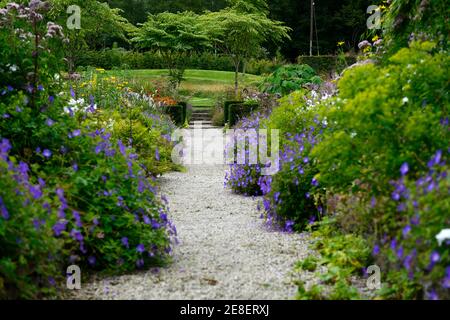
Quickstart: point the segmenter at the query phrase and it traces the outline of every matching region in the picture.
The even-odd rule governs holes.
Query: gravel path
[[[256,209],[256,199],[233,194],[223,187],[225,165],[193,165],[187,167],[187,172],[168,173],[161,178],[162,192],[168,196],[172,218],[178,230],[180,244],[174,248],[174,261],[168,267],[98,280],[83,285],[83,289],[76,293],[76,298],[91,299],[291,299],[295,296],[296,288],[292,281],[300,275],[292,275],[293,264],[297,261],[304,258],[310,253],[307,248],[309,238],[304,234],[288,234],[267,230]]]

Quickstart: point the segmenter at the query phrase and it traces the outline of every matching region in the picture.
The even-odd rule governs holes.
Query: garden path
[[[289,234],[272,231],[266,227],[257,210],[256,199],[234,194],[223,187],[225,165],[202,165],[187,165],[187,172],[175,172],[164,175],[161,179],[162,191],[169,199],[171,217],[178,229],[179,245],[175,246],[172,264],[165,268],[153,269],[132,274],[95,280],[85,285],[76,294],[77,298],[92,299],[291,299],[295,296],[296,288],[293,280],[299,276],[292,273],[295,262],[305,257],[310,253],[308,249],[308,237],[304,234]],[[215,134],[221,134],[221,129],[204,129],[216,130]]]

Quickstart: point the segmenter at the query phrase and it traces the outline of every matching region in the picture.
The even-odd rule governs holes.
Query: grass
[[[180,95],[192,105],[205,107],[214,105],[217,97],[233,90],[234,86],[234,72],[207,70],[193,70],[189,69],[185,71],[184,80],[181,84],[179,91]],[[162,69],[155,69],[151,70],[114,70],[106,71],[106,75],[120,77],[127,81],[137,83],[144,85],[152,85],[157,87],[167,81],[168,77],[168,70]],[[239,79],[240,89],[251,87],[255,87],[263,78],[259,76],[248,74],[240,74]]]

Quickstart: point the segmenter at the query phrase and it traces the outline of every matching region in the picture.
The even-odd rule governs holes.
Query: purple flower
[[[81,242],[85,239],[84,238],[80,231],[76,230],[77,229],[72,229],[72,230],[70,234],[74,240]]]
[[[430,262],[434,264],[438,262],[439,262],[440,258],[440,256],[438,252],[434,251],[433,251],[430,256]]]
[[[121,240],[122,244],[127,248],[129,248],[129,241],[127,237],[123,237]]]
[[[151,223],[151,219],[146,215],[144,215],[143,218],[144,223],[150,225]]]
[[[153,229],[159,229],[161,227],[160,222],[159,224],[156,220],[152,220],[151,224]]]
[[[6,220],[8,220],[10,217],[9,213],[5,205],[4,204],[2,197],[0,195],[0,210],[2,217]]]
[[[88,256],[88,263],[92,266],[94,266],[96,262],[96,258],[94,256],[90,256],[89,258]]]
[[[56,236],[60,236],[63,230],[64,231],[66,229],[67,221],[63,220],[61,220],[57,222],[52,228]]]
[[[442,284],[443,288],[448,289],[450,289],[450,266],[446,268],[446,274],[444,279],[443,280]]]
[[[54,278],[50,276],[49,275],[48,280],[49,285],[53,287],[56,286],[56,282]]]
[[[77,172],[79,168],[77,163],[75,163],[72,165],[72,169],[76,172]]]
[[[71,86],[70,88],[70,93],[73,99],[74,97],[74,100],[76,96],[75,92]]]
[[[52,153],[50,150],[46,149],[44,149],[42,154],[43,154],[44,157],[49,158],[51,157]]]
[[[80,136],[81,132],[81,130],[77,129],[78,130],[74,130],[72,133],[72,136],[75,137]]]
[[[137,252],[142,253],[145,251],[145,246],[142,244],[138,244],[136,248]]]
[[[136,261],[136,265],[138,268],[142,268],[144,265],[144,261],[143,259],[139,259]]]
[[[402,259],[404,254],[404,250],[402,246],[400,246],[397,250],[396,254],[397,254],[398,259]]]
[[[408,162],[407,164],[406,162],[402,164],[400,170],[401,175],[404,176],[408,173],[409,169]]]
[[[72,214],[74,219],[76,223],[76,226],[81,228],[82,227],[82,223],[80,215],[77,211],[72,211]]]
[[[312,185],[316,187],[319,185],[319,184],[317,180],[318,179],[313,178],[311,182]]]
[[[427,293],[427,298],[430,300],[439,300],[439,298],[435,290],[432,290]]]
[[[155,159],[158,161],[160,161],[160,155],[159,150],[157,147],[155,150]]]
[[[53,103],[55,99],[54,96],[49,96],[48,100],[50,103],[51,105]]]
[[[395,250],[397,245],[397,242],[395,238],[391,240],[390,247],[392,250]]]
[[[411,230],[411,226],[410,225],[406,225],[403,229],[402,231],[403,237],[407,237],[407,236]]]
[[[9,152],[11,148],[11,145],[9,141],[10,140],[4,139],[3,138],[0,144],[0,156],[5,160],[6,160],[8,152]]]
[[[47,118],[46,123],[46,125],[50,127],[54,125],[55,121],[50,118]]]
[[[29,187],[29,191],[33,198],[34,199],[40,199],[42,196],[43,195],[41,189],[39,185],[30,185]]]
[[[119,139],[117,143],[118,143],[120,153],[124,156],[126,156],[126,149],[124,145],[120,139]]]
[[[379,254],[380,250],[379,244],[378,246],[377,244],[373,247],[372,254],[374,256],[375,256]]]
[[[289,233],[292,233],[293,231],[293,227],[295,223],[293,220],[288,220],[285,222],[285,226],[284,230]]]

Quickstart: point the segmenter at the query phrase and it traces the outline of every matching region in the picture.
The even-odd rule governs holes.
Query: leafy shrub
[[[160,53],[151,51],[144,52],[128,51],[121,48],[114,48],[97,51],[91,51],[89,50],[83,51],[77,59],[77,66],[79,69],[83,67],[92,67],[108,69],[120,68],[121,69],[165,69],[167,64],[164,58]],[[197,53],[193,52],[179,57],[182,61],[186,69],[197,69],[227,71],[234,71],[235,68],[229,56],[207,52]],[[276,62],[264,59],[250,59],[246,66],[246,72],[252,74],[259,75],[272,73],[280,65]]]
[[[319,92],[313,91],[309,94],[305,94],[302,90],[280,99],[280,105],[273,110],[269,118],[263,122],[263,126],[271,130],[280,130],[281,137],[280,164],[280,170],[275,175],[261,178],[259,183],[264,197],[263,202],[264,212],[269,224],[275,223],[284,227],[285,231],[302,230],[307,224],[320,218],[324,212],[324,207],[318,196],[321,192],[315,176],[318,172],[315,164],[315,160],[309,157],[310,151],[320,140],[323,131],[327,126],[327,122],[318,118],[319,108],[327,108],[325,99],[328,95],[325,91]]]
[[[303,85],[310,84],[321,84],[321,79],[317,76],[315,71],[310,66],[306,65],[287,65],[277,69],[276,71],[266,78],[261,86],[264,91],[270,93],[275,94],[286,95],[294,91],[301,89]]]
[[[32,181],[28,165],[23,162],[17,163],[16,159],[8,155],[11,145],[7,139],[2,139],[0,146],[0,281],[0,298],[5,299],[38,297],[43,294],[56,293],[52,287],[57,279],[62,279],[60,254],[63,245],[53,235],[52,227],[56,221],[56,217],[49,214],[50,205],[53,201],[53,196],[45,186],[44,180]]]
[[[236,145],[233,140],[232,146],[226,145],[226,156],[230,158],[237,154],[237,147],[240,143],[245,146],[248,138],[249,147],[245,149],[245,154],[246,156],[245,163],[240,163],[234,162],[230,164],[225,176],[225,185],[231,188],[234,192],[249,195],[261,195],[261,189],[259,185],[259,180],[261,176],[262,169],[266,164],[259,163],[257,164],[250,164],[249,155],[251,151],[255,152],[255,146],[258,146],[259,134],[256,130],[260,128],[260,121],[268,115],[258,113],[254,113],[249,116],[242,118],[236,125],[236,130],[241,130],[240,134],[236,133],[235,135]],[[247,139],[245,134],[249,134]]]
[[[407,163],[403,164],[400,170],[402,177],[393,183],[393,190],[388,203],[375,204],[372,211],[382,210],[381,205],[385,208],[383,218],[393,221],[388,225],[379,223],[378,228],[377,240],[373,247],[373,254],[376,262],[383,270],[387,270],[385,286],[378,292],[384,298],[407,299],[449,299],[450,277],[450,237],[440,239],[437,235],[450,224],[450,200],[447,193],[450,188],[450,172],[448,162],[448,152],[438,150],[427,163],[429,171],[425,175],[418,178],[409,177],[409,167]]]
[[[404,48],[390,58],[390,64],[383,66],[368,64],[346,71],[338,84],[340,94],[333,107],[322,114],[333,120],[334,126],[324,137],[323,141],[314,148],[312,156],[319,158],[318,166],[321,182],[338,190],[345,190],[358,180],[360,186],[369,185],[375,195],[388,187],[390,179],[395,178],[398,169],[402,163],[409,162],[412,171],[418,172],[424,169],[424,163],[436,150],[446,148],[449,140],[449,130],[440,124],[448,115],[448,92],[447,71],[450,60],[446,54],[441,53],[431,54],[428,49],[434,46],[429,43],[416,43],[410,48]]]
[[[35,10],[45,9],[41,2],[34,2],[35,9],[12,5],[8,6],[10,15],[0,21],[11,23],[12,28],[0,28],[0,38],[17,41],[24,56],[36,59],[24,59],[24,63],[11,69],[2,69],[2,78],[13,82],[1,87],[0,114],[1,164],[0,194],[1,198],[0,239],[0,295],[4,297],[35,298],[55,292],[50,288],[56,285],[65,266],[76,263],[85,270],[100,270],[104,272],[119,272],[168,262],[176,230],[168,218],[166,198],[159,196],[156,182],[149,177],[135,150],[120,138],[124,131],[110,132],[114,128],[107,119],[120,119],[126,111],[118,109],[118,117],[113,107],[128,103],[136,109],[134,115],[141,125],[136,127],[151,132],[154,141],[145,140],[148,146],[160,145],[165,154],[170,147],[162,139],[174,126],[162,118],[152,117],[155,105],[147,96],[135,95],[133,100],[123,91],[124,87],[112,81],[98,89],[95,79],[83,88],[85,96],[78,89],[63,85],[57,81],[59,68],[49,62],[52,58],[52,41],[36,44],[33,37],[25,37],[10,31],[19,26],[36,34],[59,32],[59,27],[48,23]],[[14,53],[5,49],[2,62],[8,67],[15,58]],[[20,74],[38,69],[39,73],[29,77],[15,76],[16,71]],[[17,11],[23,10],[24,15],[13,20]],[[154,162],[160,162],[155,153]],[[148,111],[151,119],[143,115]]]

